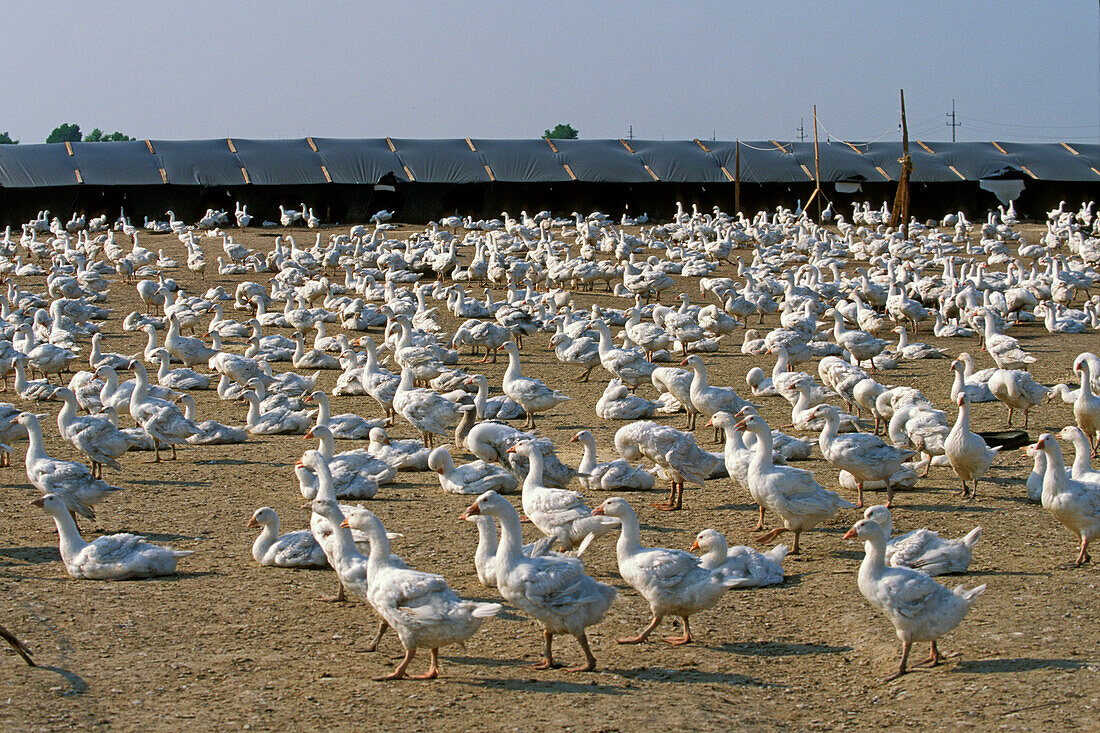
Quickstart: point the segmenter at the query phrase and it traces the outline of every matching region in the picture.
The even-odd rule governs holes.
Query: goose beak
[[[314,437],[313,434],[312,427],[303,437],[304,440],[308,440]]]
[[[604,506],[601,504],[601,505],[592,510],[592,514],[601,516],[605,515]]]
[[[713,427],[713,419],[709,420],[708,421],[704,427]]]
[[[734,426],[734,430],[742,431],[746,430],[747,426],[746,422],[747,421],[743,420],[739,422]]]
[[[570,438],[570,442],[578,442],[578,437],[579,436],[575,435]]]
[[[679,366],[686,366],[689,360],[685,359],[680,362]]]
[[[300,506],[301,509],[311,510],[312,508],[312,503],[306,503]]]
[[[44,506],[44,497],[40,497],[31,501],[30,504],[40,508]]]
[[[847,540],[852,539],[857,537],[857,533],[854,527],[849,530],[843,535],[842,539]]]
[[[479,504],[476,502],[466,509],[460,517],[460,519],[465,520],[472,516],[481,515]]]
[[[246,528],[250,528],[259,526],[259,524],[255,517],[253,517],[246,523]]]
[[[696,551],[700,549],[697,539],[688,550],[692,552]]]
[[[515,453],[517,452],[515,446],[513,445],[506,450],[506,453]]]
[[[347,518],[346,518],[341,522],[340,527],[343,528],[350,528],[349,522]]]

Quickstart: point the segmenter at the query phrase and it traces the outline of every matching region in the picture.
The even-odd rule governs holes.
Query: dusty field
[[[538,626],[512,610],[487,624],[465,647],[444,650],[443,678],[434,682],[372,682],[392,669],[401,647],[391,634],[376,654],[363,651],[375,621],[367,605],[317,602],[334,588],[333,572],[260,568],[248,552],[255,533],[243,526],[255,507],[276,507],[286,532],[309,524],[291,467],[307,445],[300,437],[259,437],[243,445],[185,450],[178,461],[152,466],[146,453],[127,456],[124,474],[107,476],[126,489],[103,503],[84,534],[133,531],[197,554],[182,561],[177,577],[141,582],[79,582],[65,575],[51,520],[27,502],[38,493],[27,485],[19,452],[13,468],[0,470],[5,490],[0,510],[2,622],[31,646],[42,668],[32,669],[0,647],[0,726],[7,729],[208,729],[611,730],[935,727],[962,728],[1094,727],[1100,702],[1097,568],[1069,568],[1077,543],[1041,507],[1027,503],[1023,485],[1030,463],[1020,450],[998,459],[976,502],[962,502],[950,469],[934,469],[915,491],[898,495],[897,532],[926,526],[957,537],[979,523],[985,531],[965,584],[990,586],[960,628],[941,643],[950,663],[885,684],[879,681],[897,665],[899,650],[892,628],[859,594],[854,576],[863,548],[840,537],[859,515],[851,509],[804,538],[804,555],[786,560],[783,586],[730,593],[713,611],[693,617],[698,643],[677,649],[659,642],[621,647],[613,639],[643,627],[649,607],[616,574],[613,541],[601,540],[584,556],[590,573],[622,591],[604,622],[589,631],[599,671],[583,674],[525,669],[542,651]],[[406,535],[394,548],[416,568],[442,573],[461,595],[497,599],[477,583],[472,561],[477,530],[457,518],[470,499],[442,493],[432,473],[404,474],[369,504],[390,529]],[[698,529],[719,528],[734,544],[751,542],[754,515],[747,496],[725,479],[685,493],[685,512],[665,514],[647,507],[661,492],[626,494],[643,521],[643,543],[687,549]],[[524,369],[575,397],[540,421],[539,432],[555,440],[564,459],[576,463],[580,454],[567,439],[580,427],[593,427],[602,459],[611,458],[614,425],[595,418],[592,407],[607,381],[601,368],[586,385],[559,367],[543,333],[525,342]],[[1034,323],[1014,331],[1040,359],[1032,372],[1046,385],[1071,380],[1072,357],[1099,346],[1095,334],[1054,338]],[[918,386],[950,413],[948,360],[909,362],[881,379]],[[104,327],[104,349],[132,354],[145,342],[121,330],[121,318],[137,305],[133,286],[115,283],[109,302],[117,310]],[[765,358],[741,356],[738,333],[719,354],[706,356],[711,380],[746,392],[744,373]],[[245,407],[219,401],[214,392],[196,392],[200,417],[243,424]],[[1032,412],[1032,437],[1073,422],[1071,407],[1058,401]],[[1001,404],[976,405],[975,429],[998,429],[1006,418]],[[47,404],[47,451],[67,459],[78,457],[56,437],[56,404]],[[334,412],[380,413],[369,397],[333,398]],[[171,274],[197,294],[219,281],[231,292],[240,278],[211,277],[201,287],[184,268]],[[146,236],[143,243],[185,261],[183,248],[173,236]],[[762,414],[776,426],[790,421],[785,401],[762,400]],[[836,486],[836,473],[820,459],[805,463],[825,486]],[[560,660],[576,664],[581,654],[571,638],[558,639]],[[974,341],[938,345],[975,353],[980,369],[992,364]],[[267,233],[234,235],[250,247],[270,248],[273,236]],[[578,304],[629,302],[596,293],[575,295]],[[480,368],[498,392],[505,362]],[[204,239],[211,271],[219,247]],[[400,421],[393,435],[411,438],[411,427]],[[322,387],[331,390],[338,372],[326,372]],[[25,286],[40,292],[44,279],[32,278]],[[684,278],[682,286],[697,295],[696,280]]]

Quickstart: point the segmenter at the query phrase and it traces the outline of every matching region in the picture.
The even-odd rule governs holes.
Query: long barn
[[[822,192],[841,214],[849,212],[852,202],[892,200],[901,168],[901,144],[830,141],[819,145],[817,159],[811,142],[685,140],[347,139],[306,137],[300,139],[260,140],[236,138],[186,141],[152,140],[110,143],[74,143],[0,146],[0,217],[6,225],[18,225],[45,208],[62,217],[77,212],[115,216],[120,209],[140,223],[143,217],[161,217],[169,209],[188,222],[198,219],[207,208],[230,209],[239,200],[258,221],[278,218],[278,206],[310,205],[325,222],[362,222],[379,209],[395,210],[397,220],[420,223],[447,215],[497,216],[501,212],[550,210],[557,214],[598,209],[616,216],[626,213],[668,218],[677,203],[734,210],[738,188],[743,212],[808,201],[820,177]],[[945,142],[916,141],[912,146],[912,214],[924,220],[958,208],[975,217],[1012,198],[1021,217],[1040,218],[1063,199],[1074,203],[1095,198],[1100,187],[1100,145],[1071,143]]]

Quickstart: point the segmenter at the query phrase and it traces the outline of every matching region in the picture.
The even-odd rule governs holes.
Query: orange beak
[[[31,501],[30,504],[40,508],[44,506],[44,497],[40,497]]]
[[[299,508],[304,509],[312,509],[312,503],[305,503]]]
[[[734,427],[735,430],[742,431],[746,430],[747,425],[745,420],[738,422]]]
[[[466,509],[460,517],[460,519],[464,520],[471,516],[475,516],[481,514],[479,505],[476,502]]]
[[[690,553],[700,549],[697,540],[695,540],[689,549]]]
[[[307,440],[313,438],[313,432],[312,427],[303,437],[304,440]]]
[[[604,510],[603,505],[601,505],[592,510],[592,514],[595,515],[605,515],[605,511]]]
[[[842,539],[846,540],[856,538],[857,534],[855,528],[852,528],[843,535]]]
[[[575,435],[570,438],[570,442],[578,442],[578,437],[579,436]]]
[[[687,359],[685,359],[680,362],[680,366],[686,366],[688,362],[687,363]]]
[[[506,453],[516,453],[516,449],[514,445],[506,449]]]
[[[711,419],[712,420],[708,420],[704,427],[713,427],[712,422],[713,424],[713,420]]]
[[[251,517],[247,523],[245,528],[250,528],[254,527],[259,526],[259,524],[255,517]]]

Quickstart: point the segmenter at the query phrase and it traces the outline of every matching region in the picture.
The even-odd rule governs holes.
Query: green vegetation
[[[562,124],[558,123],[553,129],[545,129],[543,137],[553,139],[578,139],[578,132],[570,123]]]
[[[20,142],[11,138],[8,131],[0,132],[0,144],[17,144]]]
[[[94,128],[88,135],[82,135],[79,125],[74,123],[65,123],[55,128],[46,139],[46,143],[82,142],[109,142],[132,141],[136,138],[124,134],[116,130],[108,135],[98,128]]]

